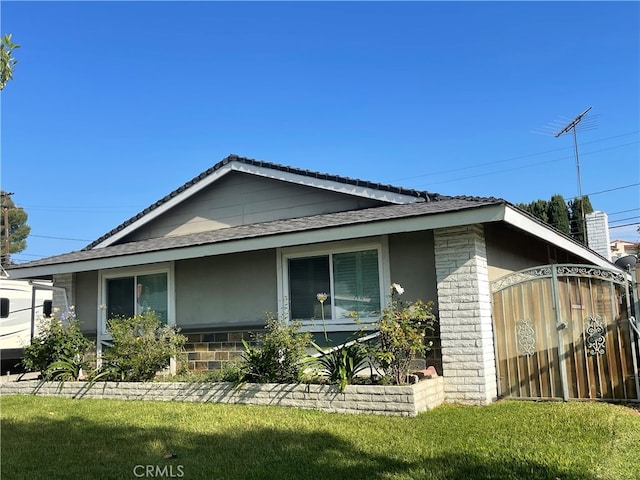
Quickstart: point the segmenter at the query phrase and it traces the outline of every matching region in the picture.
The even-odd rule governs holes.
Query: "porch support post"
[[[476,224],[434,230],[435,259],[438,297],[438,308],[442,348],[443,374],[445,382],[445,393],[446,401],[466,404],[481,405],[490,403],[497,398],[496,366],[492,322],[491,295],[487,264],[485,239],[483,226]]]

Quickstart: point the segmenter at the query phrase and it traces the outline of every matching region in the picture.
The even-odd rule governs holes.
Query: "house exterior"
[[[628,255],[635,255],[637,254],[640,243],[617,239],[610,242],[610,247],[611,255],[614,260],[624,257]]]
[[[364,325],[376,321],[376,312],[386,305],[392,281],[405,287],[404,299],[434,300],[438,326],[435,363],[444,377],[447,401],[483,405],[496,399],[497,389],[491,283],[504,275],[538,265],[568,263],[613,268],[612,263],[502,199],[441,195],[293,168],[231,155],[88,245],[82,250],[18,265],[10,271],[12,278],[51,278],[57,287],[64,287],[86,334],[107,343],[106,322],[111,315],[129,315],[147,308],[155,310],[169,325],[176,325],[188,336],[189,366],[193,371],[219,367],[221,362],[236,359],[243,348],[241,342],[263,327],[267,310],[289,320],[301,321],[305,329],[320,333],[323,327],[317,293],[328,293],[324,306],[325,326],[337,340],[347,338],[361,328],[346,314],[356,309]]]

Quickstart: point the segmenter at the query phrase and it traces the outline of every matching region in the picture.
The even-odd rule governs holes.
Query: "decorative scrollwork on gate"
[[[541,267],[525,270],[507,275],[491,283],[492,291],[494,293],[501,290],[516,284],[539,278],[547,278],[551,276],[552,272],[552,268],[548,266]]]
[[[586,343],[588,354],[592,356],[605,354],[605,328],[599,315],[592,317],[588,317],[585,319],[588,324],[586,331],[587,336]]]
[[[535,342],[535,331],[531,319],[526,318],[519,320],[516,326],[516,331],[518,350],[519,354],[523,356],[532,356],[536,353]]]
[[[558,265],[556,268],[558,276],[585,276],[603,279],[618,283],[625,283],[625,276],[622,272],[598,268],[597,267],[576,265]]]

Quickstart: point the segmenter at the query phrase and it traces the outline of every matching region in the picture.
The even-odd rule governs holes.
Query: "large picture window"
[[[106,300],[107,318],[122,317],[129,317],[149,311],[155,312],[164,323],[168,323],[168,283],[167,272],[141,275],[134,275],[110,278],[106,278]]]
[[[324,310],[324,318],[335,322],[350,318],[350,312],[357,312],[361,319],[378,317],[381,307],[381,287],[379,265],[379,249],[367,249],[365,250],[330,253],[310,256],[290,257],[286,259],[288,287],[289,319],[302,321],[321,319]],[[327,293],[327,298],[323,306],[317,299],[317,293]]]

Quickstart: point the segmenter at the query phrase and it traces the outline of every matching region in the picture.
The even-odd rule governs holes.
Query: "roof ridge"
[[[457,199],[471,201],[485,201],[500,202],[511,203],[506,200],[500,197],[496,197],[492,196],[488,197],[479,196],[457,195],[453,196],[449,196],[446,198],[453,199]]]
[[[275,163],[240,156],[236,154],[230,154],[209,168],[194,177],[163,197],[86,246],[81,250],[89,250],[93,248],[127,227],[205,178],[232,162],[237,162],[259,167],[263,167],[278,171],[301,175],[322,180],[334,181],[343,184],[375,189],[403,195],[411,195],[428,201],[439,201],[450,197],[443,196],[439,194],[369,181],[332,174],[302,169]]]
[[[379,189],[396,193],[408,195],[414,195],[428,200],[432,200],[431,196],[438,196],[427,191],[414,189],[388,184],[344,176],[312,170],[303,169],[276,163],[239,156],[235,154],[231,154],[213,167],[215,169],[217,165],[234,161],[256,166],[269,168],[276,170],[305,176],[315,178],[353,185]]]

